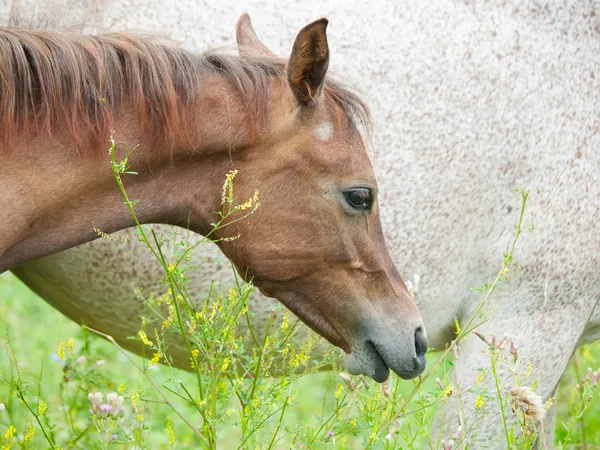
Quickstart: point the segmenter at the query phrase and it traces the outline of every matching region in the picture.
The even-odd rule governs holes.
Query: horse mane
[[[0,29],[0,130],[5,148],[9,148],[14,139],[21,136],[67,134],[82,148],[88,146],[104,152],[109,133],[119,112],[130,107],[146,134],[150,134],[155,143],[160,138],[168,147],[177,137],[185,134],[185,111],[201,93],[203,74],[219,74],[231,82],[247,106],[247,115],[254,129],[261,129],[264,125],[267,104],[266,99],[274,77],[280,80],[286,80],[286,62],[278,58],[239,56],[211,51],[196,55],[163,38],[129,33],[115,33],[99,35],[83,35],[72,32],[5,27]],[[324,87],[324,100],[353,123],[360,122],[367,130],[371,130],[368,107],[355,93],[340,83],[328,77]]]

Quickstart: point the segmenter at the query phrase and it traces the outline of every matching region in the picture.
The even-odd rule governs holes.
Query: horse
[[[351,373],[363,374],[381,382],[387,379],[390,369],[406,380],[423,372],[428,339],[419,313],[386,248],[377,205],[377,184],[358,122],[368,123],[368,108],[353,92],[328,76],[327,19],[320,19],[299,30],[287,61],[248,51],[240,56],[219,52],[193,53],[166,39],[132,33],[109,33],[96,35],[7,27],[0,30],[0,81],[5,88],[0,94],[0,127],[3,131],[0,152],[0,209],[4,212],[0,227],[0,273],[97,238],[97,230],[109,234],[133,226],[135,218],[124,204],[107,149],[111,134],[119,141],[112,157],[138,174],[125,176],[124,187],[131,198],[140,199],[134,210],[140,223],[160,223],[184,226],[197,233],[211,236],[245,279],[251,279],[265,295],[279,299],[304,322],[346,353],[346,366]],[[238,205],[259,195],[262,205],[244,220],[228,219],[216,230],[212,226],[223,206],[223,180],[235,176],[235,200]]]
[[[427,326],[431,346],[441,350],[454,336],[455,318],[460,324],[471,314],[479,298],[471,289],[489,279],[490,263],[501,259],[518,218],[519,198],[511,192],[517,184],[532,189],[528,210],[535,213],[535,231],[523,234],[514,254],[522,270],[496,293],[496,311],[479,331],[500,336],[508,334],[517,342],[521,359],[532,362],[539,392],[545,401],[552,396],[572,353],[579,344],[600,338],[598,238],[598,153],[598,107],[594,101],[597,83],[595,57],[600,49],[594,33],[599,18],[581,2],[564,9],[557,5],[489,3],[455,4],[441,0],[424,3],[380,1],[375,9],[372,4],[323,4],[326,15],[344,15],[342,36],[349,55],[341,62],[345,75],[361,81],[375,105],[376,122],[384,125],[384,131],[375,135],[376,147],[387,149],[374,155],[382,205],[381,218],[393,260],[405,275],[421,275],[417,303]],[[14,271],[47,300],[74,317],[92,310],[94,317],[136,315],[131,285],[156,288],[142,277],[152,261],[137,242],[98,241],[24,265]],[[487,366],[480,339],[468,339],[454,367],[456,378],[463,386],[473,382],[476,368]],[[164,24],[178,24],[175,32],[188,42],[195,42],[199,30],[183,8],[173,7],[160,16]],[[487,449],[502,446],[492,439],[503,434],[498,410],[478,419],[476,431]],[[224,281],[229,271],[215,252],[203,265],[205,272],[193,274],[192,285],[202,289],[216,272]],[[120,11],[133,23],[153,24],[146,7],[136,11],[125,4]],[[266,4],[262,16],[268,34],[270,21],[287,22],[288,12]],[[116,274],[108,297],[102,294],[102,272]],[[210,10],[212,30],[222,25],[223,10]],[[55,273],[63,271],[64,292],[51,284]],[[464,420],[474,416],[474,402],[464,402]],[[367,32],[367,24],[379,24],[390,33]],[[554,414],[546,416],[544,430],[551,434]],[[268,310],[270,301],[258,295],[254,301]],[[371,67],[369,78],[360,72]],[[281,38],[270,34],[273,43]],[[129,335],[138,329],[131,325]]]

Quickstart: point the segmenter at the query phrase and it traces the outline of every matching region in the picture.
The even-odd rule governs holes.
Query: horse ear
[[[301,105],[309,106],[315,103],[321,94],[324,80],[327,71],[329,60],[329,52],[326,33],[328,19],[322,18],[304,27],[297,35],[288,64],[288,81],[296,98]]]
[[[251,22],[250,17],[248,13],[243,13],[238,20],[236,28],[236,37],[238,48],[240,55],[245,56],[259,55],[273,57],[277,56],[261,42],[256,33]]]

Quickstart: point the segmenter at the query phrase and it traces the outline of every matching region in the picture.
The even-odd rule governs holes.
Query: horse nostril
[[[428,341],[423,327],[420,326],[416,328],[414,337],[415,343],[415,348],[417,357],[422,356],[427,352],[428,346]]]

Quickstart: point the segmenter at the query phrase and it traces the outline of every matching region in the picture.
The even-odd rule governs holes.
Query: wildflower
[[[450,397],[452,394],[454,389],[452,384],[450,384],[443,390],[442,395],[448,397]]]
[[[10,450],[10,444],[15,436],[16,434],[16,428],[13,426],[15,425],[10,425],[5,434],[4,438],[7,444],[8,444],[6,448],[9,448]]]
[[[489,346],[491,346],[491,345],[486,336],[479,332],[480,331],[475,330],[474,333],[477,336],[486,344]]]
[[[455,324],[456,332],[454,332],[458,335],[460,335],[462,330],[461,329],[460,325],[456,317],[455,320]]]
[[[482,395],[478,395],[475,402],[475,406],[478,410],[479,409],[483,406],[484,403]]]
[[[594,373],[592,377],[591,385],[594,387],[598,385],[599,380],[600,376],[600,369]]]
[[[494,347],[497,348],[503,348],[503,347],[505,343],[508,338],[506,335],[500,339]]]
[[[150,364],[154,365],[158,363],[159,362],[161,357],[160,353],[156,352],[153,356],[151,360],[150,359]]]
[[[237,170],[231,170],[226,174],[226,178],[223,186],[222,197],[222,204],[225,204],[226,202],[231,203],[233,199],[233,181],[238,172]]]
[[[118,439],[118,435],[113,433],[111,436],[111,442],[114,441],[116,441]]]
[[[286,331],[289,325],[289,312],[286,312],[284,316],[283,321],[281,327],[282,331]]]
[[[66,358],[65,351],[68,350],[72,351],[74,344],[74,338],[70,337],[67,341],[60,342],[57,348],[57,354],[60,359],[60,360],[65,361]]]
[[[485,378],[485,375],[483,373],[479,373],[476,378],[475,383],[476,385],[480,385],[481,381]]]
[[[199,349],[195,348],[196,349],[192,349],[192,354],[190,358],[190,364],[192,369],[196,369],[197,367],[197,358],[199,354]]]
[[[332,431],[334,430],[329,430],[328,433],[328,437],[332,437],[336,434]]]
[[[89,413],[99,418],[109,418],[116,419],[123,416],[124,412],[122,406],[125,398],[114,392],[107,395],[107,403],[103,403],[103,394],[99,392],[95,393],[89,393],[88,396],[91,406]]]
[[[335,396],[336,400],[339,400],[343,392],[343,386],[340,384],[338,384],[338,387],[335,393]]]
[[[175,436],[174,431],[171,420],[169,419],[167,419],[166,426],[167,433],[169,437],[169,441],[171,446],[174,444],[175,440]]]
[[[221,372],[225,372],[229,366],[231,359],[229,358],[225,358],[221,366]]]
[[[35,428],[34,426],[30,424],[28,428],[23,437],[22,448],[26,448],[30,444],[32,439],[35,434]]]
[[[592,375],[592,371],[593,372],[591,367],[588,367],[587,373],[586,374],[585,381],[591,380],[590,379]]]
[[[47,411],[47,405],[45,401],[40,399],[38,405],[38,410],[37,412],[39,416],[40,416],[44,415]]]
[[[550,397],[546,402],[544,406],[545,409],[548,410],[552,407],[554,401],[554,397]]]
[[[514,342],[512,341],[511,340],[510,351],[510,353],[513,357],[515,362],[518,358],[518,350]]]
[[[517,409],[521,410],[526,416],[530,417],[536,421],[540,421],[546,416],[546,410],[543,405],[541,396],[533,391],[530,387],[524,386],[513,386],[508,392],[511,397],[511,407],[514,413],[516,413]]]
[[[6,409],[4,403],[0,403],[0,412],[5,410]]]
[[[148,339],[147,335],[144,330],[139,330],[137,336],[138,334],[138,337],[142,342],[145,345],[152,348],[154,347],[154,344]]]

